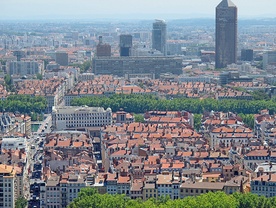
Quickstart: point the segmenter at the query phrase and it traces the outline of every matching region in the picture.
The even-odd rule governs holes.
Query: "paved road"
[[[34,164],[42,164],[43,160],[43,153],[40,152],[41,147],[42,149],[44,148],[45,138],[46,134],[50,133],[52,124],[51,114],[47,114],[49,115],[46,115],[46,119],[39,124],[41,124],[37,132],[33,132],[29,138],[27,142],[26,152],[27,154],[27,163],[25,167],[24,182],[24,189],[25,191],[24,196],[28,199],[30,199],[31,195],[30,190],[30,179],[32,178],[32,174],[34,169]]]

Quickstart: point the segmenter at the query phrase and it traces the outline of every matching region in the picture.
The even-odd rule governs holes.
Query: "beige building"
[[[198,195],[210,192],[223,191],[224,185],[226,183],[216,182],[218,183],[208,182],[191,182],[185,181],[187,182],[182,183],[180,187],[180,198],[182,198],[190,196],[198,196]]]
[[[156,188],[155,183],[146,183],[145,185],[144,183],[143,192],[143,200],[145,200],[145,201],[151,198],[157,198],[158,196],[158,192]]]
[[[0,180],[1,184],[0,189],[0,207],[5,208],[14,208],[15,206],[15,202],[17,198],[17,190],[18,186],[17,182],[16,171],[12,166],[9,166],[1,164],[0,167]]]
[[[46,189],[46,201],[47,207],[61,207],[61,195],[59,181],[60,177],[58,176],[52,176],[47,180]]]

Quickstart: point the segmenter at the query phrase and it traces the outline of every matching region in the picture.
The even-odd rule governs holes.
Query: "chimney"
[[[172,181],[174,181],[174,171],[172,171]]]
[[[264,172],[264,169],[263,168],[259,168],[259,172],[260,176],[262,176]]]
[[[19,153],[19,158],[21,161],[22,157],[22,150],[20,150]]]
[[[209,166],[208,171],[211,172],[212,163],[209,163]]]

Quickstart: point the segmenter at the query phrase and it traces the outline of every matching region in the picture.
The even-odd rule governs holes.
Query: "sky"
[[[120,19],[151,19],[155,18],[170,19],[209,18],[214,18],[215,12],[215,7],[219,4],[220,0],[0,0],[0,20],[9,19],[107,19],[111,18]],[[237,5],[240,18],[257,18],[276,17],[276,0],[232,0]]]

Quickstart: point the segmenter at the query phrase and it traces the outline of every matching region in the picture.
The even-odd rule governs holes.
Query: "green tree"
[[[255,123],[254,118],[255,120],[254,115],[255,114],[245,114],[241,113],[237,115],[240,116],[245,124],[252,129],[254,128],[254,121]]]
[[[113,195],[105,194],[101,195],[95,189],[91,188],[85,188],[80,191],[78,197],[67,207],[72,208],[112,208],[116,207],[121,208],[250,208],[269,208],[275,207],[276,203],[276,197],[268,198],[262,196],[260,197],[251,193],[247,194],[235,193],[231,195],[228,195],[223,192],[211,192],[194,197],[188,197],[181,199],[171,200],[168,196],[164,196],[157,199],[153,198],[146,201],[142,201],[141,199],[132,200],[124,195]]]
[[[44,68],[45,70],[48,64],[49,64],[49,60],[46,60],[45,58],[44,63]]]
[[[0,111],[12,112],[16,112],[16,111],[23,114],[27,114],[31,116],[33,121],[37,119],[37,114],[39,114],[43,112],[46,108],[47,104],[47,100],[43,97],[39,96],[35,97],[33,97],[29,95],[11,95],[4,100],[0,100]]]
[[[8,61],[1,59],[0,60],[1,65],[6,65],[6,62]]]
[[[83,73],[88,71],[92,66],[92,62],[90,61],[86,61],[82,64],[73,64],[72,66],[80,68],[80,72]]]
[[[201,126],[201,124],[202,114],[194,114],[194,128],[197,130],[199,130]]]
[[[254,100],[267,100],[265,101],[270,100],[270,98],[268,94],[263,90],[258,90],[254,91],[250,94],[252,95]]]
[[[43,78],[42,74],[38,73],[37,75],[36,73],[36,78],[40,80],[44,79]]]
[[[144,121],[144,116],[141,114],[134,114],[134,118],[135,122],[139,122],[143,123]]]
[[[25,198],[21,196],[21,197],[18,198],[15,203],[15,208],[26,208],[26,207],[28,203],[28,202]]]
[[[7,91],[11,91],[12,87],[13,89],[12,79],[10,75],[8,73],[6,76],[5,74],[4,80]]]
[[[126,109],[130,112],[137,114],[145,113],[147,111],[151,110],[172,111],[185,110],[191,112],[195,114],[201,114],[206,111],[218,111],[239,113],[248,114],[254,114],[259,113],[260,110],[264,109],[268,109],[270,112],[272,114],[276,112],[276,103],[271,100],[229,100],[227,99],[223,100],[205,99],[201,99],[175,98],[171,100],[161,99],[159,97],[151,95],[137,95],[133,94],[129,95],[120,94],[116,94],[109,97],[99,96],[87,97],[79,98],[72,100],[71,105],[76,106],[85,105],[93,107],[101,106],[105,108],[110,107],[114,112],[120,110],[120,108]]]

